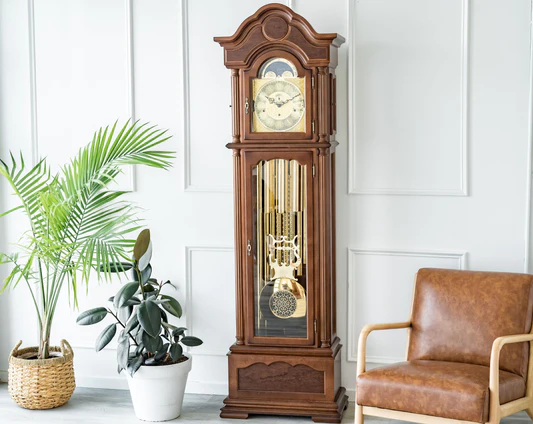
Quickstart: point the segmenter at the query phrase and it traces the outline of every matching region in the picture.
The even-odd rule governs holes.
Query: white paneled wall
[[[338,32],[349,40],[340,50],[338,70],[337,259],[338,332],[343,342],[343,383],[353,395],[358,330],[368,322],[405,320],[409,312],[413,274],[421,266],[524,272],[529,258],[529,205],[531,69],[531,0],[295,0],[283,2],[308,19],[318,32]],[[141,168],[127,170],[120,185],[134,189],[130,198],[145,209],[142,215],[154,238],[154,276],[173,280],[186,314],[181,323],[206,342],[193,350],[194,364],[187,391],[205,393],[227,393],[227,349],[234,337],[233,212],[231,154],[224,146],[230,139],[230,75],[223,65],[222,48],[212,41],[214,36],[232,34],[241,22],[268,1],[252,0],[0,0],[0,158],[10,150],[48,157],[57,166],[88,142],[97,127],[133,116],[159,124],[175,136],[166,145],[178,154],[173,168],[167,172]],[[101,327],[77,327],[65,294],[52,335],[55,341],[66,337],[75,348],[76,375],[79,386],[126,388],[125,380],[116,373],[113,345],[96,355],[92,346]],[[5,379],[9,350],[20,337],[27,344],[35,344],[38,334],[24,288],[0,296],[0,379]],[[405,347],[404,332],[389,332],[369,338],[369,361],[383,364],[401,358]],[[92,280],[87,295],[80,295],[80,310],[103,304],[121,283],[101,284]],[[25,225],[21,216],[0,220],[0,250],[6,250]],[[15,203],[3,181],[0,185],[0,212]],[[0,278],[9,270],[0,266]]]

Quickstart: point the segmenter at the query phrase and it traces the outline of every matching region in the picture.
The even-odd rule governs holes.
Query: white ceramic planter
[[[135,414],[140,420],[149,421],[166,421],[174,419],[180,416],[187,378],[192,366],[192,358],[188,353],[184,353],[189,359],[183,362],[171,365],[157,366],[141,366],[132,378],[128,373],[127,378],[134,408]]]

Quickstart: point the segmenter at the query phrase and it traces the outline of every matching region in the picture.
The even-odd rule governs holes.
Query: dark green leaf
[[[91,309],[81,313],[78,317],[76,321],[78,325],[91,325],[97,323],[101,321],[107,316],[108,310],[102,307]]]
[[[160,309],[162,318],[162,321],[168,323],[168,317],[166,312],[164,311],[166,310]]]
[[[141,366],[144,360],[143,356],[139,354],[134,360],[130,361],[129,365],[128,365],[127,369],[131,377],[136,373]]]
[[[120,308],[120,307],[124,306],[125,302],[132,298],[135,294],[139,286],[138,282],[131,282],[122,286],[115,296],[113,304],[116,309]]]
[[[157,304],[150,300],[146,300],[140,304],[137,308],[137,315],[139,322],[145,331],[149,334],[154,337],[158,336],[161,329],[161,312]]]
[[[181,357],[183,353],[183,349],[181,345],[176,343],[177,344],[172,344],[172,346],[170,348],[170,353],[172,360],[176,361]]]
[[[135,268],[132,269],[132,273],[134,281],[139,281],[139,276],[142,281],[143,285],[149,282],[152,271],[152,267],[149,263],[148,265],[143,271],[139,271]]]
[[[134,265],[130,262],[113,262],[109,264],[109,270],[108,268],[107,271],[114,273],[118,273],[123,272],[130,270],[133,266]],[[101,264],[100,269],[101,272],[105,272],[106,270]]]
[[[147,350],[147,351],[151,353],[155,353],[158,349],[160,341],[162,345],[161,340],[159,336],[155,337],[150,336],[148,333],[144,332],[143,331],[142,342]]]
[[[112,296],[108,298],[109,303],[110,302],[113,302],[114,300],[114,296]]]
[[[184,336],[180,341],[187,346],[193,347],[196,346],[203,344],[203,341],[200,339],[196,337],[192,336]]]
[[[174,298],[170,296],[165,295],[161,295],[161,298],[165,300],[169,300],[169,302],[167,303],[163,303],[162,306],[166,311],[175,316],[179,318],[181,318],[182,314],[182,308],[179,302]]]
[[[134,297],[130,298],[132,299],[127,300],[124,304],[124,306],[132,306],[139,305],[141,302],[138,298]]]
[[[111,324],[105,328],[97,338],[95,348],[97,352],[100,351],[111,342],[116,333],[116,324]]]
[[[172,331],[172,336],[178,336],[183,335],[187,328],[183,327],[179,327]]]
[[[173,331],[177,328],[175,326],[166,322],[162,321],[162,325],[166,328],[170,330],[174,330]]]
[[[130,332],[136,327],[139,325],[138,319],[136,314],[133,314],[127,323],[124,330],[126,332]]]
[[[143,291],[146,293],[154,292],[155,290],[155,288],[150,284],[145,284],[143,287]]]
[[[169,347],[169,343],[164,343],[161,348],[157,353],[155,356],[155,361],[159,362],[160,360],[164,358],[167,353]]]

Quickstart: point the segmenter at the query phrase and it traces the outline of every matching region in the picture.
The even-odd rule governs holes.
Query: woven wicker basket
[[[68,401],[75,389],[75,382],[73,366],[73,350],[67,341],[61,339],[61,347],[50,347],[50,353],[59,352],[63,355],[43,360],[31,359],[23,359],[33,353],[37,354],[39,347],[30,347],[18,350],[22,342],[20,340],[11,353],[9,359],[8,389],[13,400],[20,406],[27,409],[49,409],[61,406]]]

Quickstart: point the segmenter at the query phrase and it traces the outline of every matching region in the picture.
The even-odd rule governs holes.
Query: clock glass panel
[[[252,132],[305,132],[305,77],[298,77],[298,73],[294,64],[284,58],[273,58],[266,61],[262,66],[259,72],[259,77],[252,80],[253,111],[252,120]]]

